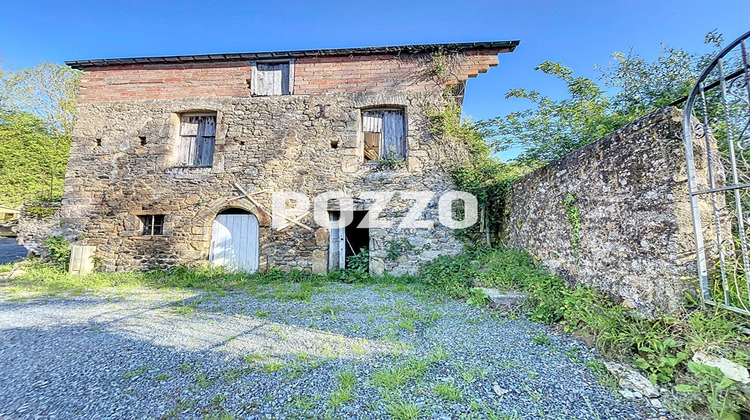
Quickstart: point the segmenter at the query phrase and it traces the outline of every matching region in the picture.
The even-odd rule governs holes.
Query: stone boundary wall
[[[686,292],[697,293],[697,277],[684,148],[681,136],[682,111],[669,107],[652,113],[516,181],[512,189],[506,221],[506,240],[509,245],[526,249],[556,273],[572,283],[589,285],[606,292],[625,305],[648,313],[656,309],[671,311],[679,306]],[[705,160],[705,144],[693,139],[697,163]],[[707,176],[704,167],[697,167],[699,181]],[[573,226],[579,223],[580,227],[578,235]]]
[[[19,217],[19,221],[18,232],[16,240],[17,244],[23,246],[27,249],[29,256],[37,256],[44,257],[48,252],[44,245],[47,238],[59,234],[64,236],[69,240],[75,239],[77,235],[64,227],[60,213],[61,209],[59,203],[27,203],[22,208]],[[29,215],[26,210],[30,206],[54,209],[54,213],[44,217],[38,217]]]

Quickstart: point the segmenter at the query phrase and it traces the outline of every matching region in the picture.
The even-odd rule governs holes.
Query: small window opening
[[[338,140],[331,140],[331,148],[333,149],[337,149],[338,147]]]
[[[139,217],[141,224],[141,234],[144,236],[158,236],[163,235],[164,220],[165,216],[163,215],[143,215]]]
[[[102,139],[100,138],[96,138],[96,146],[101,146],[102,144]]]
[[[406,158],[406,126],[403,110],[372,110],[362,112],[362,128],[364,145],[363,156],[365,163],[388,159],[397,159],[401,160]]]
[[[145,136],[140,136],[139,138],[141,146],[145,146],[147,144],[147,140]]]
[[[241,141],[238,143],[242,146],[246,145],[245,144],[245,141]]]

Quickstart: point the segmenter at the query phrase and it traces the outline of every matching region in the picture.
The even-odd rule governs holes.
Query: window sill
[[[169,238],[170,238],[170,236],[164,235],[139,235],[131,237],[134,239],[147,240],[165,240]]]

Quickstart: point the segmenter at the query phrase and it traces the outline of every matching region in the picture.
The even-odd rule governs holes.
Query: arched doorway
[[[213,266],[224,267],[230,271],[242,271],[250,273],[257,271],[259,258],[258,221],[254,215],[242,209],[231,208],[220,212],[213,221],[209,258]]]

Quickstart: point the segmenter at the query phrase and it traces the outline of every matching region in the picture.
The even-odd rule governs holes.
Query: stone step
[[[527,295],[522,293],[516,292],[503,292],[496,289],[488,288],[481,288],[484,293],[488,296],[491,302],[497,306],[520,306],[527,299]]]

